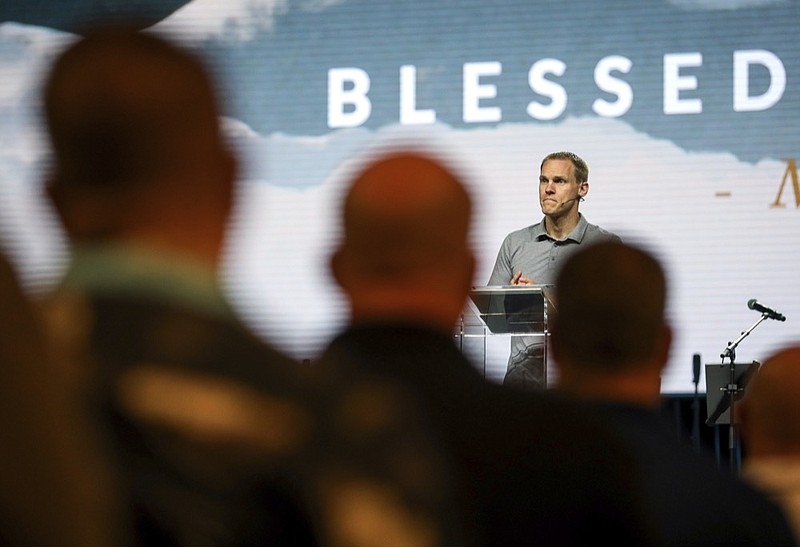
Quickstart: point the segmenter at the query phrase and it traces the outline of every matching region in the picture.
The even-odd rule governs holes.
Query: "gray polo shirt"
[[[545,230],[544,219],[538,223],[507,234],[501,246],[488,285],[508,285],[514,274],[521,271],[523,275],[530,278],[537,284],[553,284],[559,269],[568,256],[589,243],[611,240],[621,241],[619,236],[587,221],[580,213],[578,225],[562,240],[553,239]]]
[[[544,219],[538,223],[508,234],[504,240],[498,253],[495,265],[489,280],[489,285],[508,285],[515,273],[520,272],[538,284],[554,285],[559,269],[570,255],[589,244],[611,240],[621,241],[620,237],[596,225],[591,224],[580,214],[578,223],[571,233],[561,240],[556,240],[545,231]],[[510,340],[510,350],[506,377],[503,383],[529,390],[534,386],[539,389],[546,387],[546,345],[541,337],[525,335],[511,335]]]

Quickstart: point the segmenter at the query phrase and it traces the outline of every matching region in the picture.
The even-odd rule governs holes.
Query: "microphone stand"
[[[723,362],[725,358],[729,358],[730,362],[729,366],[730,374],[728,385],[720,389],[725,392],[728,402],[729,414],[730,418],[729,423],[729,458],[731,471],[736,474],[738,470],[736,448],[737,448],[736,439],[734,407],[734,402],[737,394],[744,389],[738,386],[736,381],[735,362],[735,351],[741,341],[749,335],[757,326],[770,317],[770,313],[764,312],[760,317],[750,328],[742,332],[739,338],[733,342],[729,342],[727,347],[723,351],[720,356]],[[715,412],[714,421],[725,410],[722,404]]]

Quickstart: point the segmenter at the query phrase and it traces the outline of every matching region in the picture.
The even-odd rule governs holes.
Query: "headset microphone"
[[[561,202],[559,206],[563,206],[575,201],[581,202],[585,199],[582,196],[578,195],[577,196]]]

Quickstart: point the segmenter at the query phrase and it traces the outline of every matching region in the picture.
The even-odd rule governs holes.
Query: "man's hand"
[[[523,276],[521,271],[515,274],[512,278],[510,284],[513,285],[532,285],[536,284],[535,281],[527,277]]]

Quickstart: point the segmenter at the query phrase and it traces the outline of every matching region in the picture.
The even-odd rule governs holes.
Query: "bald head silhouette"
[[[354,321],[381,319],[403,319],[451,330],[462,310],[471,285],[475,261],[469,242],[472,205],[470,195],[456,174],[435,158],[420,153],[400,151],[378,157],[357,174],[348,190],[342,212],[343,238],[331,261],[334,276],[349,298]]]
[[[54,62],[44,87],[45,115],[53,152],[52,170],[47,188],[71,240],[81,242],[109,238],[142,241],[213,257],[221,243],[220,227],[227,222],[236,165],[224,144],[219,125],[219,110],[211,75],[198,57],[164,39],[124,27],[106,27],[92,30],[66,48]]]
[[[656,258],[643,249],[617,242],[594,243],[571,256],[563,265],[556,279],[557,311],[551,323],[551,339],[559,373],[558,388],[577,395],[625,400],[656,405],[660,392],[660,375],[667,362],[671,341],[671,330],[665,319],[667,285],[664,271]]]

